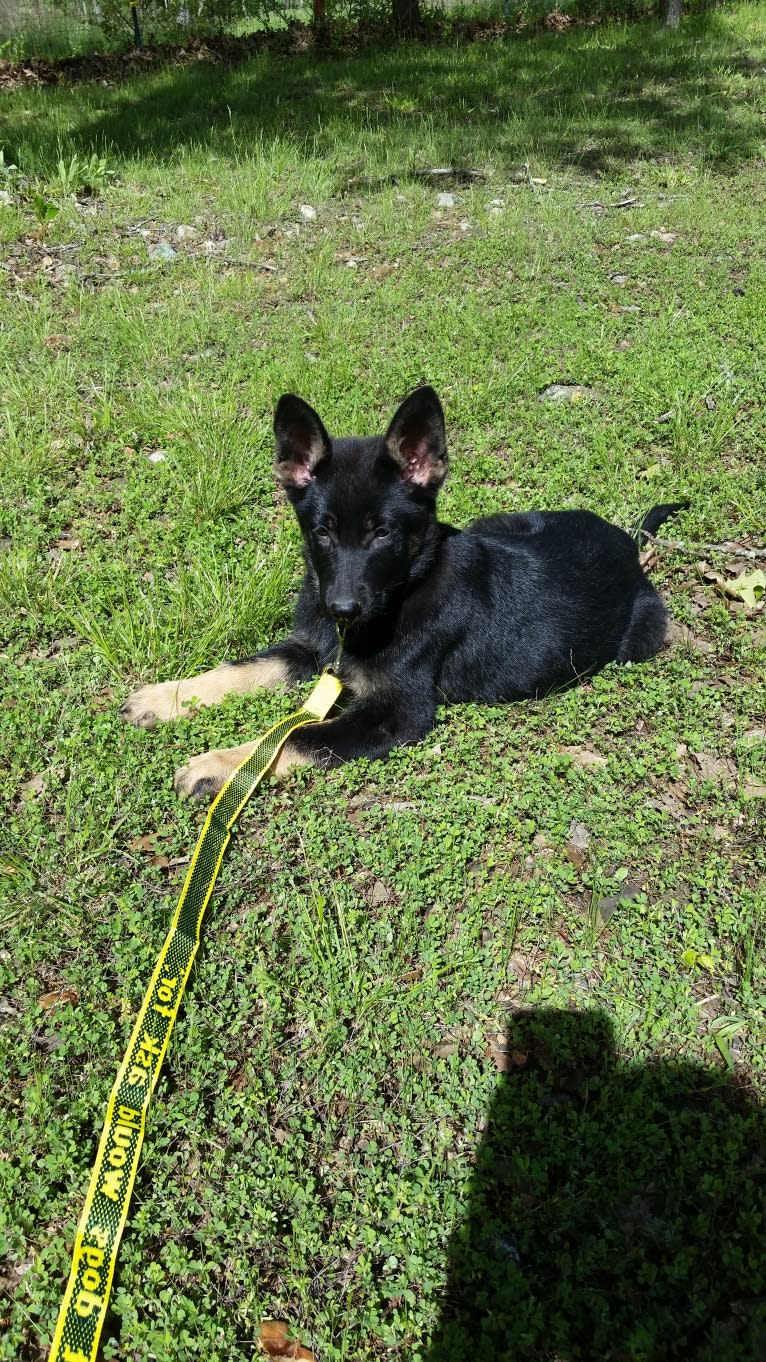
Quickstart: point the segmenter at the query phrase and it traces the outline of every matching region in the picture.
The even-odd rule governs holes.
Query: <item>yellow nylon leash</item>
[[[49,1354],[49,1362],[95,1362],[115,1269],[119,1245],[127,1217],[145,1131],[146,1115],[200,940],[202,923],[234,825],[288,737],[301,726],[324,719],[341,694],[342,684],[331,671],[325,671],[301,709],[278,722],[261,737],[253,753],[236,768],[208,810],[171,925],[163,945],[108,1102],[105,1123],[74,1244],[72,1266]]]

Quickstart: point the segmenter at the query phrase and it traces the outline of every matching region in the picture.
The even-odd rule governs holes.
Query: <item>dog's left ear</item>
[[[446,476],[448,460],[444,416],[439,398],[432,387],[424,386],[415,390],[400,406],[392,420],[385,437],[386,448],[389,455],[400,467],[403,480],[423,488],[438,489]]]

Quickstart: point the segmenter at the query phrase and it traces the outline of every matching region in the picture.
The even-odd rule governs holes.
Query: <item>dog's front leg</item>
[[[308,725],[292,735],[281,751],[273,769],[275,775],[281,775],[295,766],[311,764],[328,769],[358,758],[377,759],[386,757],[394,747],[413,744],[423,738],[434,725],[436,703],[425,704],[421,695],[415,700],[411,697],[389,697],[385,702],[356,701],[343,713],[321,724]]]
[[[190,707],[217,705],[229,693],[250,693],[259,688],[272,688],[282,685],[287,686],[309,678],[320,669],[315,649],[300,640],[291,638],[253,657],[235,662],[228,662],[194,677],[145,686],[129,697],[121,706],[120,717],[137,726],[149,728],[189,712]]]
[[[394,747],[417,742],[432,728],[435,714],[435,705],[405,706],[403,700],[400,705],[355,702],[343,714],[319,724],[306,725],[291,736],[281,750],[272,768],[272,774],[282,776],[296,766],[313,765],[327,769],[357,758],[377,759],[387,756]],[[177,794],[197,799],[210,799],[218,792],[235,767],[252,753],[257,743],[248,743],[229,749],[217,749],[194,757],[174,775]]]

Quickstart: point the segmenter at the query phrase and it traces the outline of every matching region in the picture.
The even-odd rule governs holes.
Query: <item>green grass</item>
[[[619,27],[467,48],[397,49],[350,59],[264,57],[234,70],[197,63],[115,85],[21,91],[3,97],[0,226],[0,731],[2,735],[0,1236],[4,1362],[46,1356],[108,1091],[178,893],[200,815],[174,799],[171,772],[192,753],[255,735],[285,711],[285,696],[240,697],[149,734],[119,724],[117,704],[134,686],[251,652],[284,632],[301,569],[298,536],[272,482],[270,415],[282,390],[300,391],[337,433],[379,430],[409,386],[429,380],[446,404],[453,463],[442,514],[458,524],[489,510],[584,504],[628,526],[653,502],[688,497],[693,507],[668,533],[697,544],[763,537],[765,514],[764,9],[756,7],[712,15],[675,35]],[[263,1317],[287,1318],[322,1362],[369,1359],[753,1359],[764,1355],[764,824],[765,618],[729,608],[687,554],[662,549],[652,575],[689,635],[643,668],[609,669],[586,686],[533,705],[445,710],[431,738],[385,763],[299,774],[259,794],[230,853],[155,1102],[105,1335],[104,1359],[250,1359]],[[483,172],[448,209],[414,170],[453,163]],[[115,173],[75,200],[67,175],[95,155]],[[558,380],[589,384],[594,396],[575,405],[540,402],[539,391]],[[35,193],[61,210],[39,236]],[[165,265],[148,254],[163,239],[178,253]],[[584,854],[568,847],[575,822],[588,832]],[[602,901],[629,892],[603,926]]]

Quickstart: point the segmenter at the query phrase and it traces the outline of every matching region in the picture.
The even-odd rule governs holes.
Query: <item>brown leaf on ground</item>
[[[64,987],[41,995],[38,1001],[38,1005],[46,1012],[51,1010],[59,1005],[66,1004],[76,1005],[79,997],[77,990],[73,988]]]
[[[734,779],[736,772],[734,764],[730,759],[717,757],[711,754],[701,752],[690,754],[704,779],[716,782],[729,782]]]
[[[621,887],[619,892],[601,899],[598,905],[598,912],[600,920],[603,925],[607,924],[617,908],[622,904],[627,905],[636,899],[642,891],[640,886],[626,881]]]
[[[43,794],[46,789],[46,771],[35,775],[21,785],[20,789],[21,797],[26,801],[32,800]]]
[[[264,1320],[259,1329],[258,1341],[263,1351],[268,1357],[298,1359],[304,1362],[314,1362],[315,1355],[310,1349],[306,1348],[297,1340],[292,1338],[289,1325],[285,1321],[269,1320]]]
[[[608,764],[608,759],[593,751],[589,748],[581,748],[573,746],[564,746],[559,749],[560,752],[570,756],[574,764],[584,768],[589,768],[602,767]]]
[[[155,853],[155,845],[158,834],[155,832],[133,839],[128,845],[128,849],[134,851],[139,850],[147,853],[151,855]]]
[[[762,799],[766,798],[766,784],[760,783],[754,780],[749,779],[744,781],[743,788],[745,795],[749,798],[755,798]]]

